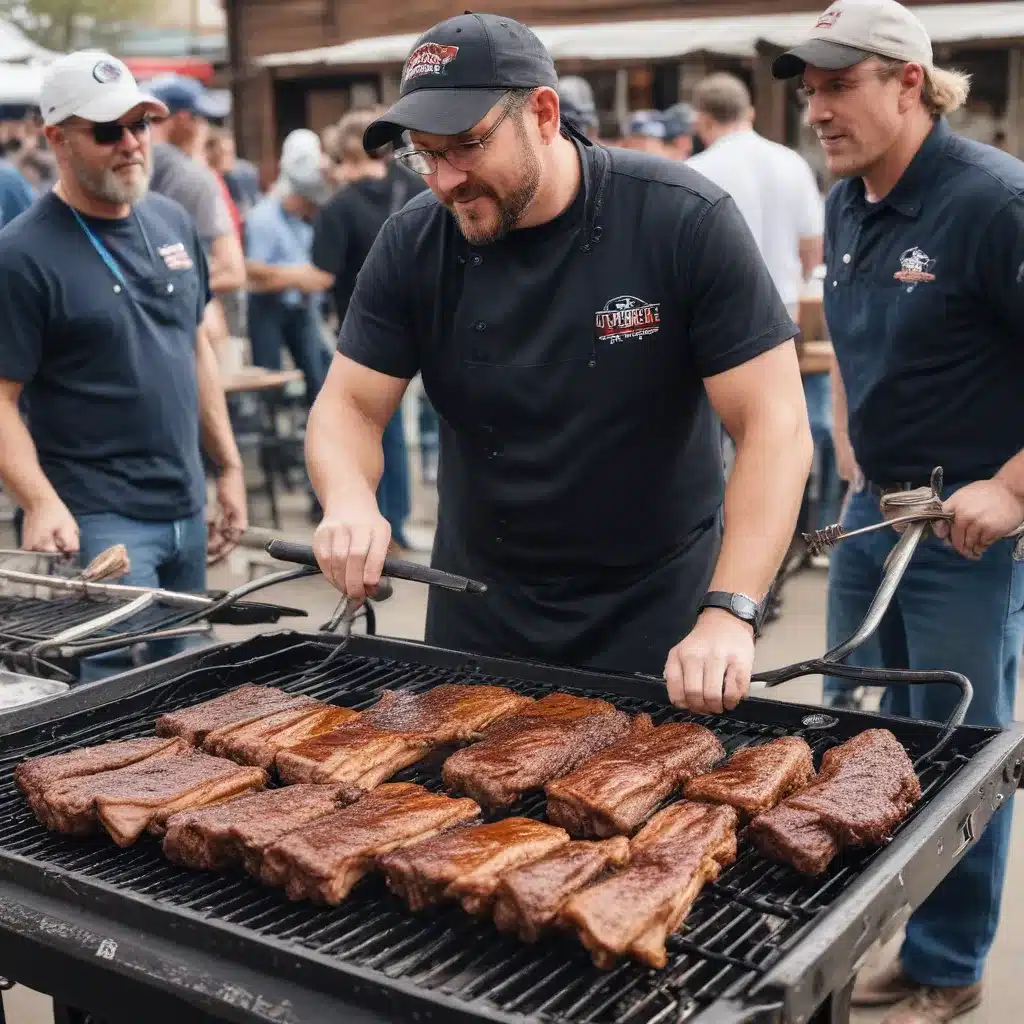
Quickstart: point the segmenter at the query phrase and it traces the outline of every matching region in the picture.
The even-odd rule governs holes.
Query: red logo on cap
[[[428,42],[416,48],[409,57],[406,63],[403,75],[403,84],[412,79],[427,74],[439,75],[444,74],[445,68],[457,55],[459,47],[454,45],[444,45]]]
[[[822,14],[814,28],[832,28],[838,20],[842,12],[838,10],[829,10]]]

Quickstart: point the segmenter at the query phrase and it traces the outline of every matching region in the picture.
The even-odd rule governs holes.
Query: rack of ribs
[[[457,829],[396,850],[378,861],[378,867],[385,873],[389,888],[404,899],[411,910],[417,911],[446,899],[458,899],[468,913],[479,915],[488,909],[502,872],[540,858],[570,841],[564,830],[531,819],[514,817],[492,823]]]
[[[69,779],[56,783],[45,791],[38,816],[43,825],[53,830],[76,836],[93,834],[101,824],[118,846],[132,845],[145,830],[160,837],[167,819],[176,812],[201,807],[262,789],[268,779],[263,769],[242,766],[189,748],[176,756],[151,759],[141,764],[89,776]]]
[[[724,766],[688,781],[684,789],[685,799],[732,805],[749,818],[773,807],[781,800],[807,785],[814,777],[812,750],[805,740],[797,737],[780,737],[763,744],[744,748],[735,753]]]
[[[278,753],[358,719],[359,713],[350,709],[317,702],[313,706],[277,712],[259,720],[242,724],[225,730],[217,730],[208,736],[201,748],[210,755],[225,757],[242,764],[253,765],[270,770]]]
[[[702,888],[736,858],[738,814],[733,807],[680,801],[658,812],[631,841],[629,867],[570,897],[557,918],[562,927],[575,928],[597,967],[608,970],[619,957],[628,956],[656,969],[667,965],[666,939],[679,928]]]
[[[266,884],[285,887],[287,895],[291,900],[308,899],[332,905],[342,902],[357,882],[372,869],[378,858],[401,846],[433,835],[445,829],[477,819],[480,807],[469,799],[456,799],[429,792],[421,786],[409,783],[388,783],[365,794],[354,804],[289,833],[264,848],[259,878]]]
[[[501,874],[494,897],[494,921],[500,931],[517,935],[525,942],[536,942],[554,923],[561,909],[572,895],[590,885],[611,868],[619,868],[628,864],[630,855],[629,840],[622,836],[602,841],[576,841],[565,844],[541,859]]]
[[[485,685],[443,684],[420,694],[384,690],[378,703],[363,713],[359,719],[280,752],[275,761],[280,777],[287,782],[343,783],[369,790],[404,768],[420,760],[436,747],[476,740],[491,723],[533,704],[533,700],[501,687]]]
[[[164,854],[174,863],[198,870],[222,870],[241,864],[253,875],[258,876],[264,848],[285,834],[351,803],[363,794],[345,787],[333,786],[299,785],[262,791],[198,810],[183,811],[168,818],[163,844]]]
[[[44,793],[54,785],[65,780],[97,774],[139,764],[153,759],[175,756],[189,749],[185,742],[176,737],[166,738],[144,738],[109,742],[60,754],[31,758],[17,765],[13,777],[33,810],[39,817]]]
[[[321,703],[303,694],[290,694],[275,687],[245,684],[215,698],[180,710],[159,715],[156,720],[155,731],[160,736],[179,736],[192,746],[199,747],[222,731],[226,732],[241,725],[259,720],[277,712],[300,709],[311,709]]]
[[[809,785],[753,819],[748,830],[753,843],[768,858],[790,864],[801,873],[814,876],[823,873],[842,848],[884,844],[921,796],[920,785],[905,749],[888,729],[870,729],[825,752],[818,777]]]
[[[586,761],[572,773],[548,783],[546,787],[548,820],[564,828],[575,838],[605,838],[616,835],[632,835],[670,794],[694,776],[707,771],[726,754],[715,734],[702,726],[690,723],[671,723],[655,728],[649,716],[639,715],[628,737]]]
[[[546,783],[570,772],[590,757],[616,743],[630,732],[634,724],[630,717],[603,700],[556,693],[543,698],[521,713],[496,723],[478,744],[455,752],[444,763],[442,773],[445,785],[452,790],[465,793],[483,805],[495,808],[507,806],[527,792],[543,787]]]

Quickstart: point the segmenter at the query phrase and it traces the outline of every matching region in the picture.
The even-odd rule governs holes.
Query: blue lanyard
[[[118,265],[108,250],[88,226],[75,208],[69,204],[72,213],[95,250],[119,283],[121,288],[115,288],[115,293],[122,288],[127,291],[127,283]]]

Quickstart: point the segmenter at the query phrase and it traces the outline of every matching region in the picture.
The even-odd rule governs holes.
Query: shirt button
[[[476,331],[482,331],[486,330],[487,326],[485,322],[481,321],[476,321],[473,326]]]
[[[832,285],[833,288],[837,287],[838,283],[838,281],[837,280],[833,280]]]
[[[465,257],[460,255],[457,258],[458,263],[462,265],[466,264],[467,261]]]
[[[174,291],[174,285],[172,284],[168,284],[167,287],[167,292],[169,293],[173,293]]]
[[[849,264],[851,261],[851,255],[847,252],[842,258],[843,264]]]
[[[471,261],[474,266],[478,266],[482,264],[483,260],[481,256],[477,254],[473,256]]]

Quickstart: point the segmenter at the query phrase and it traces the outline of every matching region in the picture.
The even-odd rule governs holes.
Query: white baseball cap
[[[297,129],[288,134],[282,146],[279,179],[292,193],[317,202],[325,201],[326,182],[323,171],[323,152],[320,138],[316,133],[308,129]]]
[[[852,66],[872,56],[881,56],[920,64],[928,69],[933,66],[932,45],[924,25],[912,12],[895,0],[838,0],[819,16],[806,41],[778,56],[772,63],[772,75],[778,79],[788,79],[801,75],[807,65],[824,70],[841,70]]]
[[[141,91],[132,73],[123,62],[103,51],[83,50],[60,56],[45,68],[41,84],[40,109],[45,125],[57,124],[72,116],[99,123],[115,121],[134,108],[143,105],[151,115],[167,117],[167,107],[154,97]]]

